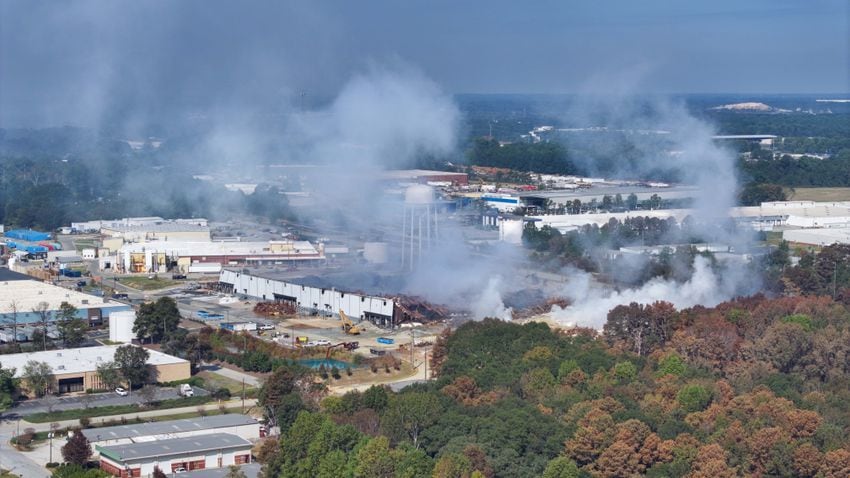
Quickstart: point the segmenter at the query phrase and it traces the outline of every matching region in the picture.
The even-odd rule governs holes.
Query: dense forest
[[[590,477],[847,477],[850,466],[847,432],[850,425],[850,313],[846,304],[821,296],[770,299],[759,296],[724,303],[712,308],[699,307],[678,311],[666,303],[620,306],[611,311],[602,334],[586,330],[556,331],[541,323],[519,324],[493,320],[466,323],[452,333],[445,332],[436,343],[431,364],[439,379],[395,393],[379,387],[324,399],[304,383],[304,376],[282,366],[261,392],[261,400],[283,428],[283,436],[266,442],[259,455],[268,476],[295,477]]]

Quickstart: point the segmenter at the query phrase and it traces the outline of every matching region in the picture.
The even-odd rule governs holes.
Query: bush
[[[339,379],[341,378],[339,369],[335,366],[334,365],[331,369],[331,376],[335,379]]]
[[[226,400],[230,399],[231,395],[231,393],[229,389],[222,387],[214,391],[212,395],[214,399],[221,400]]]
[[[87,428],[91,425],[91,421],[89,417],[82,417],[79,419],[79,423],[82,428]]]
[[[49,462],[44,466],[49,469],[56,468],[60,466],[60,463],[56,462]]]

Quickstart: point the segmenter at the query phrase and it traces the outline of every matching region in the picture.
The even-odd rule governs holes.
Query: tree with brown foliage
[[[659,460],[659,446],[661,442],[658,436],[651,432],[648,426],[638,420],[631,419],[617,425],[617,433],[612,444],[606,448],[594,463],[588,469],[595,475],[605,478],[628,477],[636,477],[643,476],[647,469]]]
[[[823,459],[823,455],[816,447],[809,443],[804,443],[794,449],[793,456],[793,469],[796,476],[800,478],[814,478],[817,474],[821,466]]]
[[[700,447],[696,458],[692,464],[692,469],[686,478],[735,478],[737,474],[736,470],[727,464],[726,452],[717,444],[711,444]]]
[[[838,449],[826,453],[823,458],[823,462],[819,470],[823,478],[845,478],[850,476],[850,451],[843,449]]]
[[[83,466],[88,462],[92,455],[92,451],[89,441],[80,430],[75,430],[71,437],[61,449],[62,456],[65,462]]]
[[[611,415],[597,408],[592,408],[578,423],[578,428],[571,439],[566,442],[566,455],[574,459],[579,465],[586,465],[595,461],[614,440],[616,432],[616,424]]]
[[[438,335],[432,348],[430,361],[432,377],[439,377],[443,365],[447,357],[448,353],[447,343],[451,334],[451,329],[447,327]]]

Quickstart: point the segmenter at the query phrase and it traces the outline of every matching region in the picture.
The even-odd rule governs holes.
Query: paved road
[[[127,396],[119,396],[113,392],[93,394],[82,396],[52,397],[34,400],[28,400],[20,403],[5,413],[9,415],[27,416],[36,413],[47,412],[51,407],[55,411],[83,408],[90,408],[117,405],[143,404],[143,400],[141,395],[138,391],[134,391]],[[162,400],[180,398],[175,387],[164,387],[157,390],[156,400]],[[210,393],[202,388],[192,387],[196,396],[206,396]]]
[[[50,473],[43,467],[35,462],[25,453],[20,452],[10,446],[9,442],[16,432],[18,425],[16,420],[2,420],[0,423],[0,468],[6,469],[19,476],[29,478],[46,478],[50,477]]]
[[[240,382],[244,379],[246,385],[254,387],[260,387],[262,384],[260,379],[245,373],[215,365],[211,365],[207,364],[202,366],[201,369],[211,372],[236,381]]]

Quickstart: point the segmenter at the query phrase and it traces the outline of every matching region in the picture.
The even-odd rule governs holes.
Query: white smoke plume
[[[601,329],[604,325],[609,311],[619,305],[626,305],[633,302],[648,304],[658,301],[667,301],[680,309],[696,305],[713,306],[736,295],[745,285],[745,276],[732,273],[724,274],[723,279],[713,271],[710,262],[705,257],[696,257],[694,265],[694,274],[685,282],[679,282],[657,278],[649,281],[641,287],[615,291],[594,284],[588,274],[577,271],[565,288],[564,293],[574,304],[566,308],[554,307],[549,315],[556,321],[569,326],[580,326]]]

